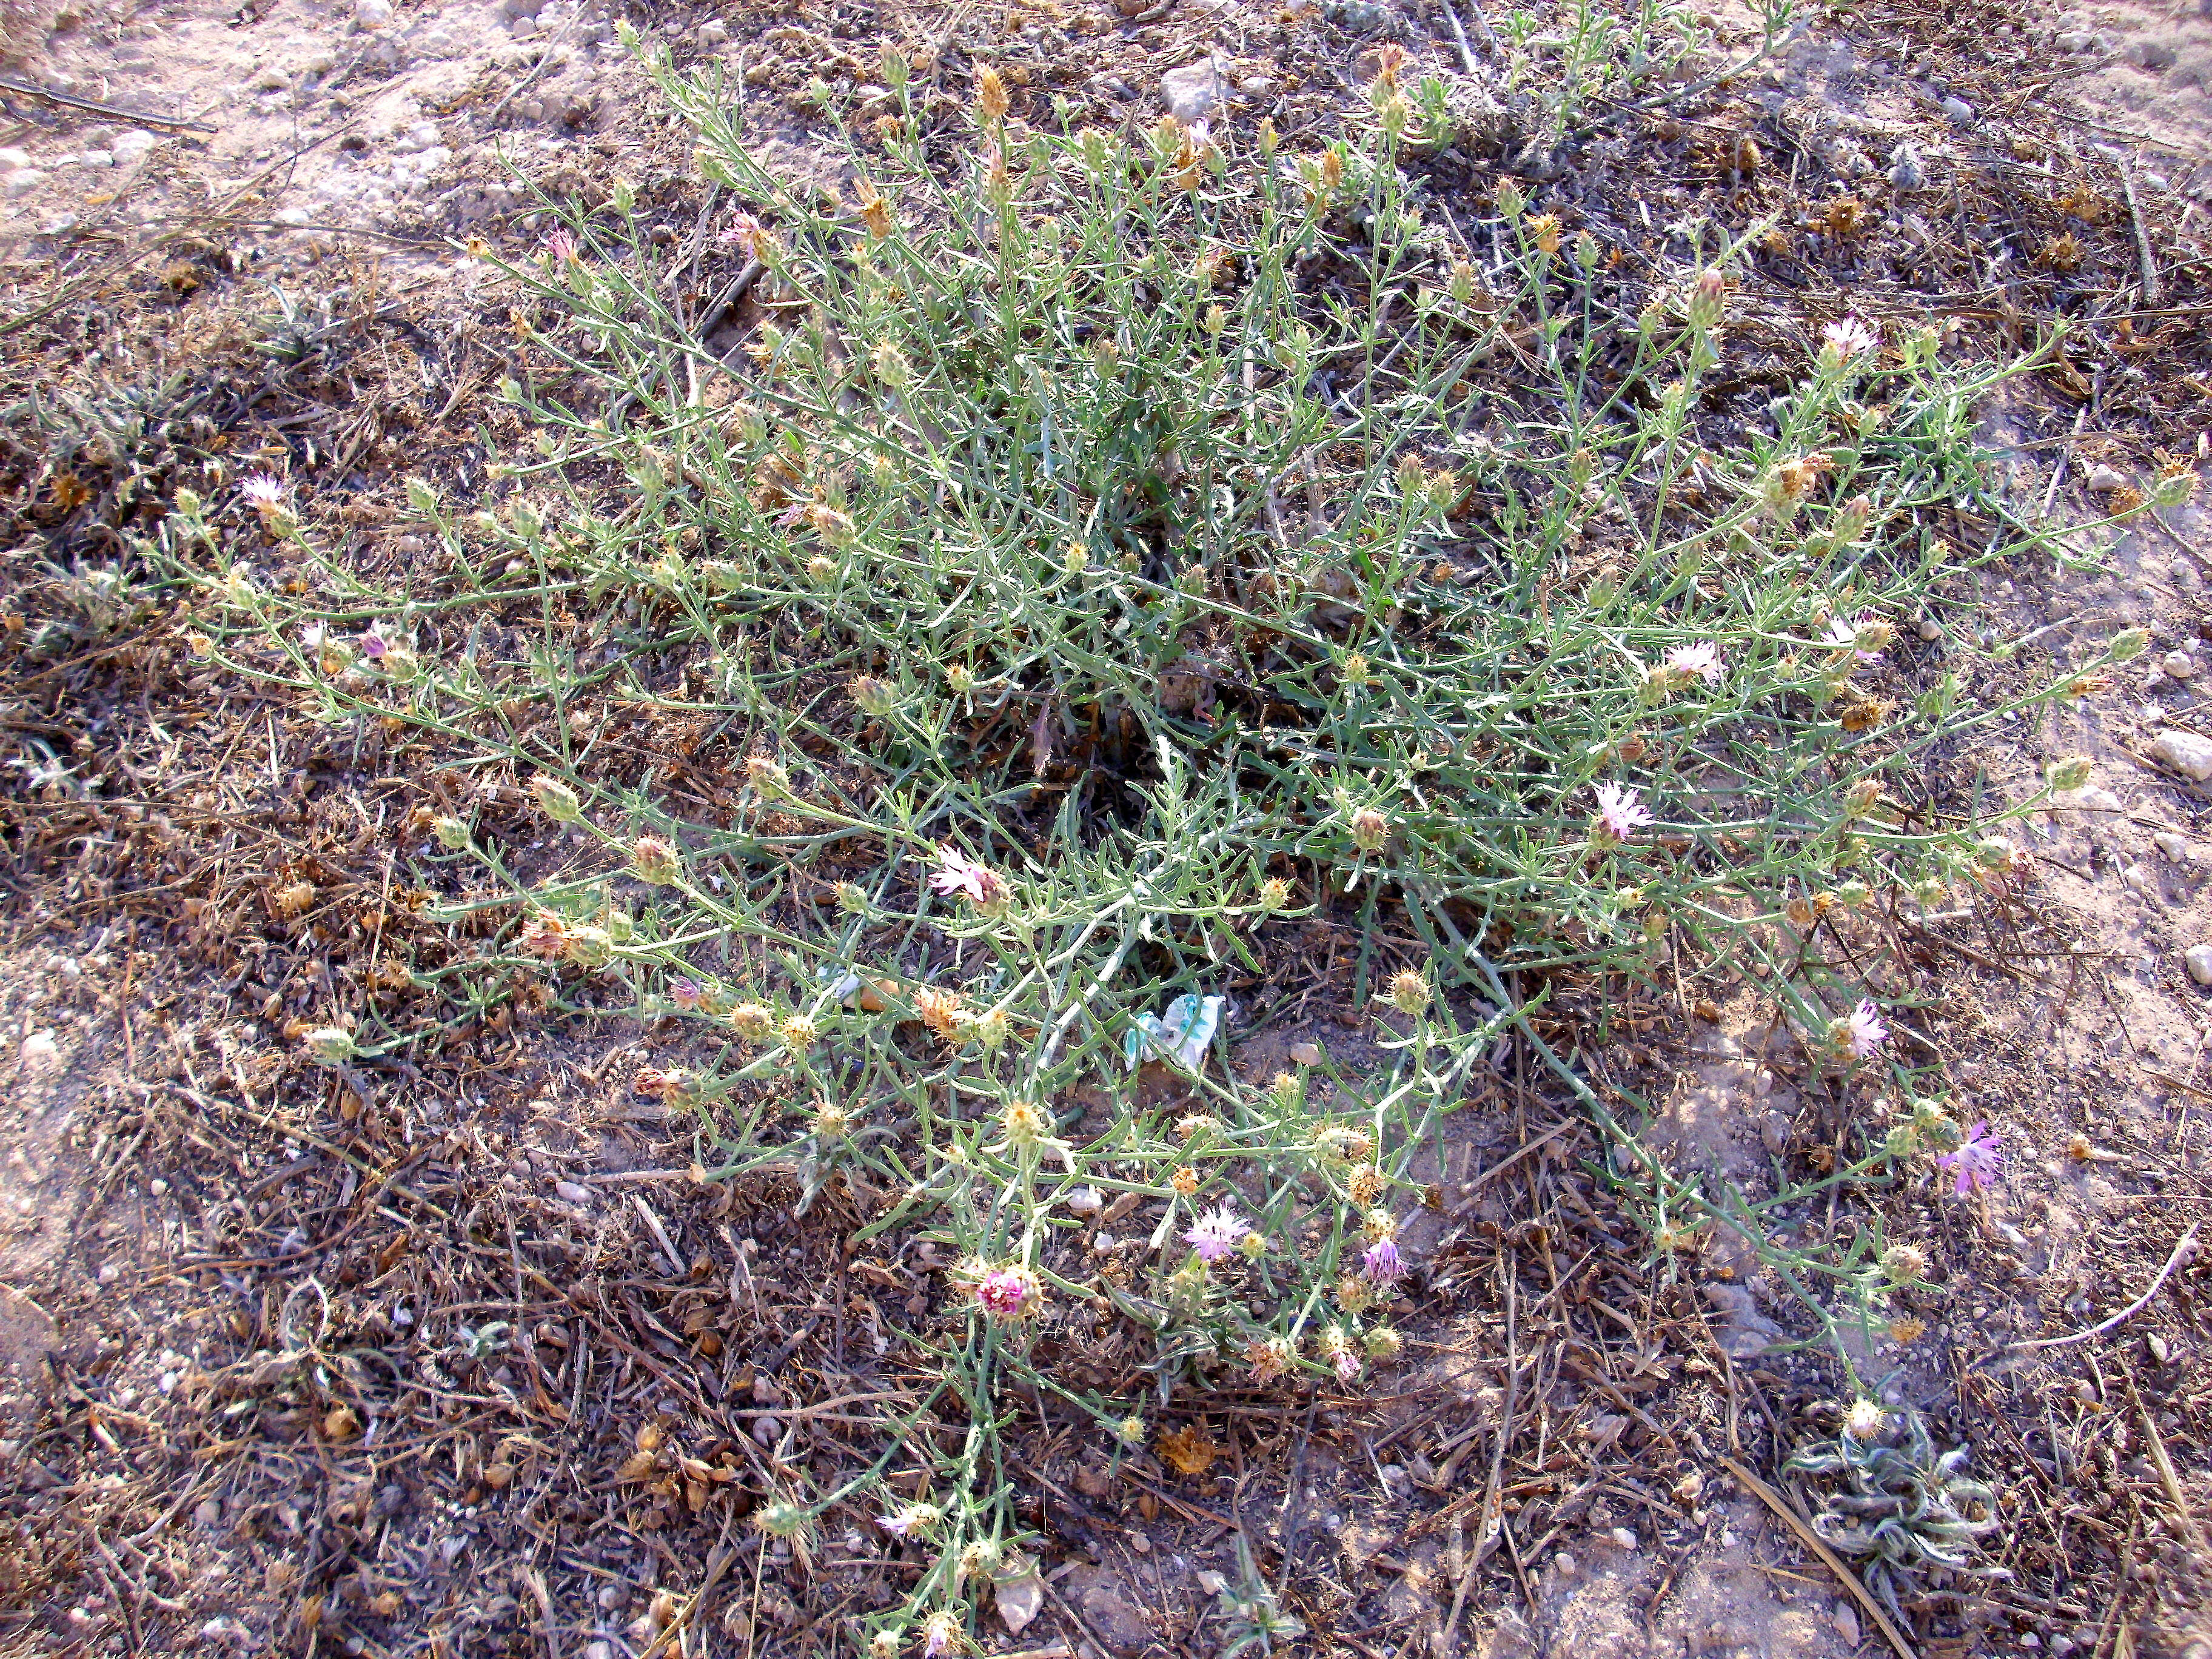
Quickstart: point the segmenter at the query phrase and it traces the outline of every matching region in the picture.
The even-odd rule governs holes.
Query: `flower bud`
[[[2073,756],[2052,763],[2047,770],[2046,776],[2049,787],[2055,791],[2068,792],[2081,789],[2087,784],[2092,775],[2093,763],[2087,756]]]
[[[2141,654],[2149,643],[2149,636],[2147,630],[2138,627],[2130,627],[2114,635],[2108,647],[2111,661],[2125,662]]]
[[[434,835],[440,845],[447,849],[458,851],[466,848],[470,842],[470,831],[467,823],[457,817],[447,815],[436,818],[433,826]]]
[[[756,754],[749,757],[744,764],[748,785],[763,799],[785,799],[790,792],[788,774],[782,766],[768,757]]]
[[[1292,896],[1291,885],[1287,880],[1278,878],[1269,878],[1261,883],[1259,890],[1259,902],[1262,910],[1273,915],[1289,905]]]
[[[532,780],[530,787],[541,809],[556,822],[567,823],[578,822],[582,816],[580,800],[574,792],[565,785],[550,777],[540,776]]]
[[[654,886],[673,885],[680,880],[681,869],[676,851],[669,842],[657,836],[640,836],[632,845],[630,850],[633,872],[639,878]]]
[[[1899,1244],[1890,1248],[1881,1255],[1881,1263],[1884,1273],[1894,1284],[1908,1284],[1920,1280],[1927,1272],[1929,1263],[1925,1252],[1911,1246]]]
[[[1709,269],[1700,274],[1693,287],[1688,307],[1688,319],[1691,328],[1699,334],[1710,332],[1719,325],[1723,316],[1727,290],[1726,280],[1718,270]]]
[[[303,1041],[308,1053],[317,1064],[333,1068],[344,1066],[358,1055],[358,1048],[351,1035],[340,1027],[325,1027],[308,1032]]]
[[[612,957],[615,940],[608,929],[586,925],[573,928],[565,936],[562,953],[566,960],[579,967],[590,969],[605,966]]]
[[[1393,976],[1389,984],[1388,1000],[1399,1011],[1411,1017],[1419,1018],[1426,1012],[1431,1002],[1432,994],[1425,975],[1417,969],[1408,968],[1400,971]]]
[[[1355,847],[1363,853],[1379,852],[1385,845],[1389,832],[1389,821],[1381,811],[1372,807],[1365,807],[1354,811],[1351,819],[1351,834]]]

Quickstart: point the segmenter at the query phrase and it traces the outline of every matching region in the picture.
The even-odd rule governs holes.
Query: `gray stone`
[[[1058,1581],[1060,1593],[1083,1614],[1085,1623],[1097,1639],[1117,1659],[1126,1659],[1142,1651],[1154,1638],[1154,1633],[1140,1609],[1118,1575],[1103,1567],[1083,1562]]]
[[[1965,125],[1972,123],[1975,112],[1972,106],[1957,96],[1949,96],[1942,100],[1940,106],[1946,117],[1956,125]]]
[[[2188,948],[2185,954],[2185,967],[2192,980],[2200,986],[2212,987],[2212,944],[2200,944]]]
[[[2177,680],[2185,680],[2194,676],[2197,670],[2197,665],[2193,656],[2185,650],[2175,650],[2166,654],[2161,660],[2160,665],[2167,676]]]
[[[2129,481],[2126,476],[2116,468],[2106,463],[2098,463],[2091,468],[2087,479],[2087,488],[2100,492],[2109,492],[2125,487]]]
[[[2191,732],[2172,729],[2161,732],[2152,745],[2152,756],[2157,762],[2200,782],[2212,778],[2212,741]]]
[[[1169,112],[1186,125],[1210,118],[1227,97],[1227,85],[1218,61],[1210,57],[1199,63],[1172,70],[1162,76],[1160,88],[1162,100]]]

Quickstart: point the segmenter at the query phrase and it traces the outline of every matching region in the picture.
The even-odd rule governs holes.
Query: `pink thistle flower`
[[[1617,841],[1626,842],[1638,827],[1654,823],[1654,815],[1642,805],[1635,787],[1603,782],[1595,787],[1598,806],[1598,826],[1604,834]]]
[[[1827,325],[1823,331],[1824,356],[1838,366],[1877,348],[1880,337],[1875,327],[1854,313]]]
[[[759,258],[766,239],[766,228],[760,220],[750,213],[740,212],[734,216],[731,224],[721,234],[725,243],[741,248],[750,258]]]
[[[1955,1196],[1963,1197],[1994,1184],[2002,1163],[1996,1135],[1982,1121],[1977,1121],[1965,1141],[1953,1152],[1938,1156],[1937,1164],[1956,1176]]]
[[[1002,1318],[1018,1318],[1026,1311],[1032,1295],[1030,1284],[1024,1274],[1013,1269],[1001,1268],[987,1273],[976,1286],[976,1299],[988,1315]]]
[[[922,1652],[924,1659],[940,1659],[960,1643],[960,1628],[957,1621],[951,1613],[941,1611],[930,1616],[924,1625],[925,1634]]]
[[[1880,1017],[1876,1005],[1869,999],[1863,999],[1846,1018],[1837,1023],[1835,1030],[1839,1042],[1855,1060],[1863,1060],[1871,1058],[1887,1041],[1888,1029]]]
[[[1362,1363],[1358,1352],[1348,1345],[1339,1349],[1334,1358],[1334,1369],[1340,1382],[1348,1384],[1356,1380],[1361,1370]]]
[[[1206,1264],[1215,1263],[1231,1254],[1243,1237],[1251,1231],[1248,1224],[1234,1214],[1225,1203],[1209,1214],[1202,1216],[1182,1237]]]
[[[969,858],[957,848],[947,843],[940,850],[941,868],[927,878],[931,889],[945,896],[964,892],[977,904],[989,904],[1006,896],[1007,888],[1004,879],[993,870]]]
[[[274,475],[265,473],[251,476],[243,480],[240,488],[240,495],[249,505],[265,518],[281,510],[285,504],[286,485]]]
[[[669,987],[669,999],[678,1008],[688,1012],[696,1012],[703,1006],[705,998],[704,988],[699,981],[688,976],[678,976],[672,981]]]
[[[1364,1270],[1370,1279],[1378,1284],[1388,1284],[1404,1275],[1407,1270],[1395,1238],[1387,1235],[1376,1239],[1367,1246],[1363,1254]]]
[[[1685,680],[1693,677],[1701,678],[1710,684],[1718,684],[1725,678],[1727,670],[1717,645],[1711,641],[1699,641],[1668,649],[1665,658],[1665,666],[1672,675]]]
[[[358,642],[362,655],[370,662],[381,662],[390,653],[390,644],[376,625],[373,624],[361,635]]]
[[[548,234],[544,242],[544,252],[549,262],[556,264],[564,264],[579,258],[580,245],[573,233],[563,228],[555,229]]]
[[[1870,664],[1881,660],[1883,653],[1880,648],[1868,649],[1859,648],[1859,642],[1875,625],[1876,620],[1864,611],[1850,619],[1838,617],[1832,619],[1822,643],[1834,649],[1855,651],[1858,662]]]

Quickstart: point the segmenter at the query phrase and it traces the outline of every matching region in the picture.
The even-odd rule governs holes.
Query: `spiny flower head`
[[[1340,1322],[1324,1327],[1318,1340],[1323,1357],[1330,1362],[1340,1382],[1348,1384],[1358,1377],[1364,1365],[1358,1346],[1348,1328]]]
[[[1043,1288],[1034,1274],[1019,1267],[1004,1266],[987,1271],[976,1284],[975,1292],[979,1305],[991,1316],[1008,1320],[1029,1317],[1041,1309]]]
[[[1007,1102],[1000,1115],[1000,1122],[1006,1146],[1017,1150],[1025,1150],[1037,1146],[1046,1136],[1050,1126],[1046,1117],[1035,1103],[1026,1099],[1018,1098]]]
[[[1236,1215],[1225,1202],[1211,1212],[1200,1218],[1182,1236],[1183,1240],[1205,1263],[1212,1264],[1224,1259],[1250,1231],[1249,1224]]]
[[[1003,122],[1010,109],[1010,99],[1001,78],[994,68],[987,65],[978,73],[976,109],[984,124],[993,125]]]
[[[923,1659],[939,1659],[965,1646],[965,1642],[957,1617],[948,1610],[941,1610],[930,1615],[924,1622]]]
[[[963,1578],[982,1578],[996,1574],[1005,1556],[1004,1548],[994,1540],[980,1538],[972,1540],[963,1547],[956,1562],[957,1577]]]
[[[766,799],[779,799],[789,793],[789,779],[786,769],[771,757],[755,753],[744,763],[747,783],[757,793]]]
[[[794,1012],[785,1018],[778,1030],[778,1035],[785,1047],[795,1052],[800,1052],[811,1048],[818,1037],[818,1025],[814,1018],[804,1013]]]
[[[1285,1375],[1295,1362],[1295,1349],[1288,1338],[1279,1337],[1253,1341],[1246,1347],[1245,1356],[1250,1380],[1256,1384],[1265,1385]]]
[[[1923,1279],[1930,1263],[1926,1252],[1914,1246],[1898,1244],[1886,1249],[1880,1260],[1884,1273],[1895,1284],[1909,1284]]]
[[[1387,842],[1389,822],[1382,812],[1372,806],[1358,809],[1352,816],[1350,824],[1352,836],[1355,848],[1364,853],[1378,853]]]
[[[680,878],[680,868],[674,848],[665,839],[652,836],[644,836],[635,839],[630,848],[632,869],[639,878],[654,885],[672,885]]]
[[[1863,1443],[1872,1440],[1881,1432],[1887,1419],[1887,1414],[1879,1404],[1863,1397],[1855,1398],[1846,1413],[1843,1431],[1851,1438]]]
[[[1425,975],[1415,969],[1408,968],[1395,973],[1389,983],[1388,1000],[1398,1011],[1417,1018],[1426,1012],[1431,1002],[1431,990]]]

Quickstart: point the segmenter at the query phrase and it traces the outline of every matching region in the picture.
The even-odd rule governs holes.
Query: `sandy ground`
[[[2197,509],[2105,536],[2113,572],[2077,575],[2045,562],[2010,571],[1936,629],[1978,628],[2061,664],[2129,623],[2154,627],[2156,647],[2075,714],[1993,732],[1984,760],[1993,797],[2021,798],[2051,757],[2086,751],[2096,763],[2091,784],[2021,839],[2043,894],[2071,917],[2070,955],[2034,951],[1993,972],[1964,961],[1952,1003],[1954,1074],[2005,1126],[2014,1182],[1967,1219],[1927,1193],[1929,1224],[1971,1229],[1994,1262],[1987,1285],[1965,1286],[1943,1316],[1990,1340],[2086,1316],[2103,1270],[2100,1237],[2169,1201],[2204,1212],[2212,1167],[2209,964],[2193,975],[2187,953],[2212,941],[2212,800],[2167,733],[2212,738],[2212,647],[2202,636],[2212,529]],[[86,9],[9,69],[54,90],[191,125],[152,129],[86,111],[13,128],[0,148],[0,210],[15,258],[75,239],[128,236],[210,212],[234,212],[235,268],[272,281],[295,279],[343,250],[372,250],[395,286],[471,280],[467,254],[439,239],[490,229],[526,237],[534,201],[514,170],[554,191],[587,188],[646,162],[642,78],[614,44],[610,9],[592,3],[416,5],[182,3],[126,10]],[[167,1185],[76,1134],[96,1089],[129,1086],[149,1032],[131,1022],[131,939],[93,927],[63,930],[0,973],[6,1229],[0,1237],[0,1414],[21,1424],[52,1352],[96,1352],[100,1338],[61,1326],[18,1286],[67,1280],[94,1309],[157,1267],[182,1216]],[[1531,1563],[1522,1607],[1469,1608],[1463,1626],[1484,1656],[1697,1654],[1826,1659],[1877,1649],[1852,1604],[1755,1501],[1734,1492],[1695,1505],[1656,1533],[1631,1493],[1591,1509],[1587,1530]],[[2142,190],[2212,201],[2212,21],[2197,7],[2090,4],[2048,20],[2102,143],[2125,149]],[[1735,1011],[1680,1074],[1661,1119],[1672,1146],[1749,1180],[1794,1136],[1797,1100]],[[1940,84],[1847,94],[1869,66],[1847,43],[1814,37],[1774,72],[1761,97],[1826,99],[1826,126],[1875,173],[1907,141],[1941,159]],[[1388,1485],[1354,1465],[1335,1474],[1346,1499],[1317,1522],[1345,1562],[1393,1562],[1392,1607],[1410,1630],[1435,1629],[1451,1597],[1434,1537],[1405,1545]],[[2092,438],[2058,447],[1994,411],[1992,442],[2019,446],[2018,494],[2080,522],[2141,462]],[[204,1643],[273,1639],[283,1596],[200,1507],[191,1510],[218,1594],[191,1603]],[[1146,1583],[1206,1570],[1197,1558],[1141,1561],[1149,1549],[1061,1576],[1057,1584],[1117,1654],[1144,1648]],[[146,1340],[118,1411],[148,1403],[216,1346],[220,1333],[181,1322]],[[1976,1651],[2085,1651],[2096,1638],[2063,1617],[1988,1633]],[[609,1659],[647,1590],[625,1585],[582,1653]],[[1133,68],[1088,88],[1101,108],[1148,112],[1152,90]],[[744,76],[747,60],[726,23],[683,37]],[[1899,1391],[1933,1399],[1948,1384],[1939,1370],[1899,1355]],[[77,1224],[103,1182],[116,1196],[88,1235]],[[88,1633],[105,1617],[95,1594],[70,1613]],[[2202,457],[2204,431],[2171,434],[2170,449]],[[1718,1307],[1756,1336],[1757,1308]]]

